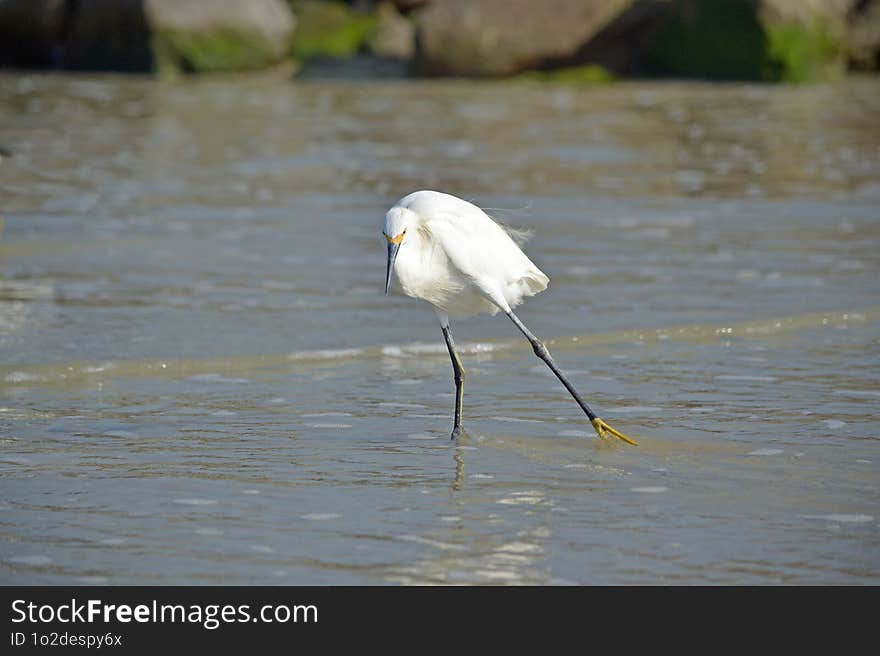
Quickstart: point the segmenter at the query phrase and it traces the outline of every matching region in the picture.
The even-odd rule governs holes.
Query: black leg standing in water
[[[441,328],[451,358],[456,389],[456,395],[454,419],[454,426],[451,439],[455,439],[462,431],[462,413],[463,395],[465,372],[458,354],[456,350],[450,327],[446,326]]]

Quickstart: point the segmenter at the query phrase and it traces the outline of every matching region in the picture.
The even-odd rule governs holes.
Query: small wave
[[[21,371],[14,371],[5,376],[4,380],[9,383],[17,383],[34,382],[43,380],[43,377],[25,372]]]
[[[301,516],[302,519],[313,521],[327,521],[337,519],[341,517],[341,515],[337,513],[308,513]]]
[[[750,451],[744,455],[751,456],[769,456],[778,455],[783,453],[783,449],[765,448]]]
[[[847,514],[831,513],[833,514],[819,515],[803,515],[804,518],[809,519],[817,519],[841,523],[869,523],[874,521],[874,516],[863,514]]]
[[[754,382],[775,382],[777,377],[769,376],[741,375],[718,375],[713,378],[716,380],[731,381]]]
[[[464,546],[445,542],[415,535],[404,534],[397,536],[397,539],[404,541],[430,546],[445,551],[465,551],[468,549]]]
[[[179,498],[173,500],[174,503],[184,505],[197,506],[201,506],[214,505],[218,503],[216,500],[200,498]]]
[[[862,398],[871,398],[880,397],[880,390],[865,390],[843,389],[838,390],[834,390],[834,394]]]
[[[289,359],[297,361],[302,360],[328,360],[353,357],[359,356],[366,351],[362,348],[347,348],[345,349],[327,349],[311,350],[295,352],[289,354]]]
[[[53,560],[49,557],[44,555],[20,555],[16,556],[12,556],[9,561],[16,564],[35,566],[43,566],[52,564]]]
[[[406,357],[420,355],[444,355],[448,354],[447,347],[441,342],[437,343],[416,343],[400,345],[386,345],[381,348],[381,355],[388,357]],[[461,353],[471,354],[488,353],[498,350],[498,345],[494,344],[479,342],[480,343],[467,343],[456,345],[456,349]]]
[[[227,377],[217,373],[205,373],[203,374],[198,374],[188,377],[186,380],[197,382],[221,383],[234,384],[246,384],[251,382],[250,380],[245,378]]]

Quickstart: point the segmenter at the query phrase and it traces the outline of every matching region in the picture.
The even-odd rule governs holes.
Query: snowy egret
[[[474,204],[448,194],[425,190],[412,193],[399,200],[385,215],[383,234],[387,244],[386,295],[392,286],[407,296],[424,300],[432,305],[438,317],[452,363],[456,391],[453,438],[462,433],[462,409],[465,372],[455,346],[450,326],[450,317],[459,318],[481,313],[495,314],[502,310],[530,342],[536,356],[545,362],[581,407],[601,439],[612,436],[631,444],[637,443],[612,427],[596,415],[557,366],[544,343],[533,334],[512,311],[525,297],[537,294],[547,287],[549,279],[523,252],[513,238],[521,234],[501,226]]]

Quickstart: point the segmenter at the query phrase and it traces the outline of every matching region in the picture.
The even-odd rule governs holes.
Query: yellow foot
[[[615,437],[629,444],[638,446],[638,443],[614,428],[597,416],[591,422],[599,437],[604,439],[611,437]]]

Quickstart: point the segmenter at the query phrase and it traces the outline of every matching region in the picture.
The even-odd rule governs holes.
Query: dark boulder
[[[546,66],[550,62],[566,61],[571,58],[605,27],[625,10],[634,4],[633,0],[546,0],[540,3],[529,0],[436,0],[417,13],[417,44],[416,69],[424,75],[503,76]]]
[[[21,43],[33,44],[22,51],[30,54],[18,65],[53,66],[62,68],[91,70],[174,71],[228,71],[257,69],[274,63],[287,55],[296,20],[283,0],[71,0],[0,0],[0,62],[16,58],[7,55],[7,50],[19,51]]]

